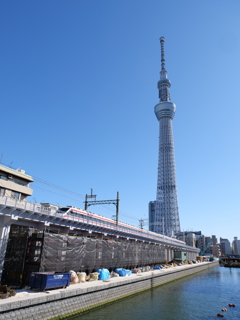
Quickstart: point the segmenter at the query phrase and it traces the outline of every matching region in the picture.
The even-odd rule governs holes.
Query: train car
[[[186,244],[182,241],[149,231],[150,230],[141,229],[138,227],[119,221],[117,225],[116,225],[116,221],[110,218],[104,216],[71,206],[62,207],[56,212],[64,218],[80,222],[104,227],[108,229],[112,229],[116,230],[116,226],[119,233],[120,232],[128,233],[130,237],[132,235],[137,236],[141,236],[148,237],[150,241],[159,240],[164,240],[164,242],[169,241],[172,243],[176,243],[180,245],[184,245]]]

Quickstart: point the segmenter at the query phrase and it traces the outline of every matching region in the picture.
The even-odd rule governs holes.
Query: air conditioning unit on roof
[[[19,169],[15,170],[21,173],[25,174],[25,170]]]

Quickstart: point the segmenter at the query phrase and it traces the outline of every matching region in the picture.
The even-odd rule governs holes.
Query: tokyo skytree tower
[[[180,231],[180,225],[178,207],[178,203],[176,179],[176,172],[172,123],[176,109],[176,105],[170,101],[170,89],[171,85],[165,66],[164,37],[160,37],[161,53],[161,65],[160,80],[158,81],[158,85],[160,102],[155,106],[154,111],[159,123],[159,149],[158,168],[157,191],[156,201],[151,201],[149,204],[149,230],[166,235],[171,236]]]

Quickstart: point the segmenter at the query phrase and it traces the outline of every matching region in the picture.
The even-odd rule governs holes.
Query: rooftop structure
[[[29,186],[29,183],[34,181],[32,177],[31,176],[26,174],[24,170],[20,169],[15,169],[17,170],[1,165],[0,166],[0,196],[4,196],[17,200],[27,200],[27,197],[32,195],[32,190]]]

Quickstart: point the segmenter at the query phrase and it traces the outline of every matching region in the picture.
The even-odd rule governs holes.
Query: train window
[[[60,208],[59,211],[65,212],[69,210],[71,208]]]

